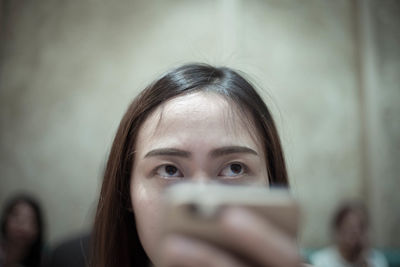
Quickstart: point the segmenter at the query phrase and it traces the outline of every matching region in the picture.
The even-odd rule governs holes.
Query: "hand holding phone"
[[[165,227],[164,236],[178,236],[198,245],[197,254],[221,254],[227,259],[233,258],[237,261],[247,262],[259,266],[293,266],[287,264],[298,261],[298,255],[295,241],[297,233],[299,216],[299,209],[297,203],[285,189],[270,189],[265,187],[194,183],[181,183],[167,189],[165,196]],[[213,262],[213,257],[204,255],[198,260],[203,261],[209,260]],[[179,257],[173,257],[172,261],[179,260]],[[184,251],[188,246],[180,246]],[[173,246],[169,244],[169,251]],[[183,256],[187,258],[189,253]],[[213,265],[209,261],[207,265]],[[206,264],[204,262],[198,266]],[[280,265],[281,261],[285,265]]]

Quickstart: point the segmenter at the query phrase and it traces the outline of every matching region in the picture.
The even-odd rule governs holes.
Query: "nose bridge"
[[[202,170],[199,170],[195,172],[191,178],[192,181],[199,182],[210,182],[213,178],[206,172]]]

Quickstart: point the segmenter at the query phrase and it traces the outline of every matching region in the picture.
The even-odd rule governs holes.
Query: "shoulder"
[[[335,247],[331,246],[329,246],[315,252],[311,257],[311,258],[332,257],[336,257],[337,253],[337,251]]]
[[[383,267],[387,267],[388,265],[387,261],[385,257],[382,253],[377,250],[373,249],[371,249],[368,256],[368,261],[371,262],[372,266]]]
[[[316,252],[312,255],[310,257],[310,261],[313,265],[320,266],[318,265],[325,266],[330,266],[335,263],[339,262],[338,253],[335,247],[326,247]]]

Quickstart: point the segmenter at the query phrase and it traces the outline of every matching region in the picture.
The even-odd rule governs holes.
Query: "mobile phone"
[[[250,210],[274,225],[279,229],[285,232],[291,237],[296,238],[299,224],[299,206],[297,202],[286,189],[273,189],[266,186],[242,185],[230,185],[214,183],[206,183],[186,182],[173,185],[166,189],[164,197],[165,209],[164,233],[179,233],[202,239],[220,246],[229,247],[218,222],[218,217],[225,207],[242,207]]]

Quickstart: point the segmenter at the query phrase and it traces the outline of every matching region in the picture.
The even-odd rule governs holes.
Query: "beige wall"
[[[10,0],[2,2],[0,97],[0,204],[16,191],[27,190],[38,195],[46,212],[49,241],[54,242],[91,225],[103,167],[118,123],[130,100],[148,83],[168,68],[190,61],[198,61],[238,68],[248,73],[252,80],[262,88],[264,97],[276,116],[287,157],[292,186],[304,209],[302,244],[309,246],[319,246],[329,242],[328,220],[333,209],[343,198],[358,197],[368,202],[373,216],[374,238],[378,246],[400,246],[400,240],[392,234],[400,223],[399,194],[400,123],[398,118],[400,97],[399,3],[395,1],[328,1],[318,0],[296,1],[215,0],[201,1],[188,0],[150,1],[99,1]]]

